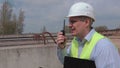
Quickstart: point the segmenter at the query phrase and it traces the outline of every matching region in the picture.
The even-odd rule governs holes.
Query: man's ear
[[[86,19],[85,22],[86,27],[89,27],[90,25],[90,20],[88,19]]]

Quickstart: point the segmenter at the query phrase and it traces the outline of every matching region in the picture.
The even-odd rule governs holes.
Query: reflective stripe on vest
[[[103,38],[105,37],[100,34],[96,32],[95,32],[93,36],[89,42],[87,41],[84,46],[80,55],[80,57],[78,57],[78,50],[79,48],[78,41],[76,41],[76,37],[74,37],[74,39],[72,41],[71,51],[70,54],[71,52],[71,57],[73,57],[83,59],[88,59],[89,60],[93,49],[98,41]]]

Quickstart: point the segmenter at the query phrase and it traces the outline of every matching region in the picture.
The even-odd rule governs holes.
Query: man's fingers
[[[66,37],[64,36],[62,32],[58,32],[56,41],[58,45],[60,48],[64,48],[65,46]]]

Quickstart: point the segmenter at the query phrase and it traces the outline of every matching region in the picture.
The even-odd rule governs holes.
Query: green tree
[[[43,26],[42,31],[43,32],[47,32],[47,30],[45,26]]]
[[[65,26],[65,31],[66,33],[70,33],[71,30],[70,30],[69,26]]]
[[[2,34],[6,34],[7,31],[6,30],[9,25],[8,25],[10,20],[12,19],[10,19],[11,17],[12,10],[8,4],[8,3],[9,2],[5,1],[2,6],[1,8],[0,15],[1,16],[0,19],[0,23],[1,27],[0,25],[1,29],[0,31]],[[8,29],[8,31],[9,31],[9,30]]]
[[[11,5],[10,7],[10,3],[6,0],[1,7],[0,12],[0,34],[22,34],[23,30],[23,25],[24,17],[24,13],[21,9],[19,15],[18,19],[17,16],[11,12],[13,11]]]
[[[23,26],[24,18],[24,12],[21,8],[20,10],[18,20],[17,24],[16,22],[17,27],[16,30],[17,28],[17,33],[20,34],[22,34],[23,30]]]
[[[99,32],[101,31],[108,30],[107,26],[97,26],[99,27],[95,27],[95,30]]]

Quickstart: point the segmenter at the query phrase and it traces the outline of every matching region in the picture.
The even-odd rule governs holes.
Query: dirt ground
[[[120,36],[111,36],[109,37],[108,37],[119,49],[120,47]]]
[[[119,51],[120,54],[120,36],[111,36],[113,37],[109,37],[114,44],[118,47]]]
[[[120,39],[111,39],[114,44],[119,48],[120,48]]]

